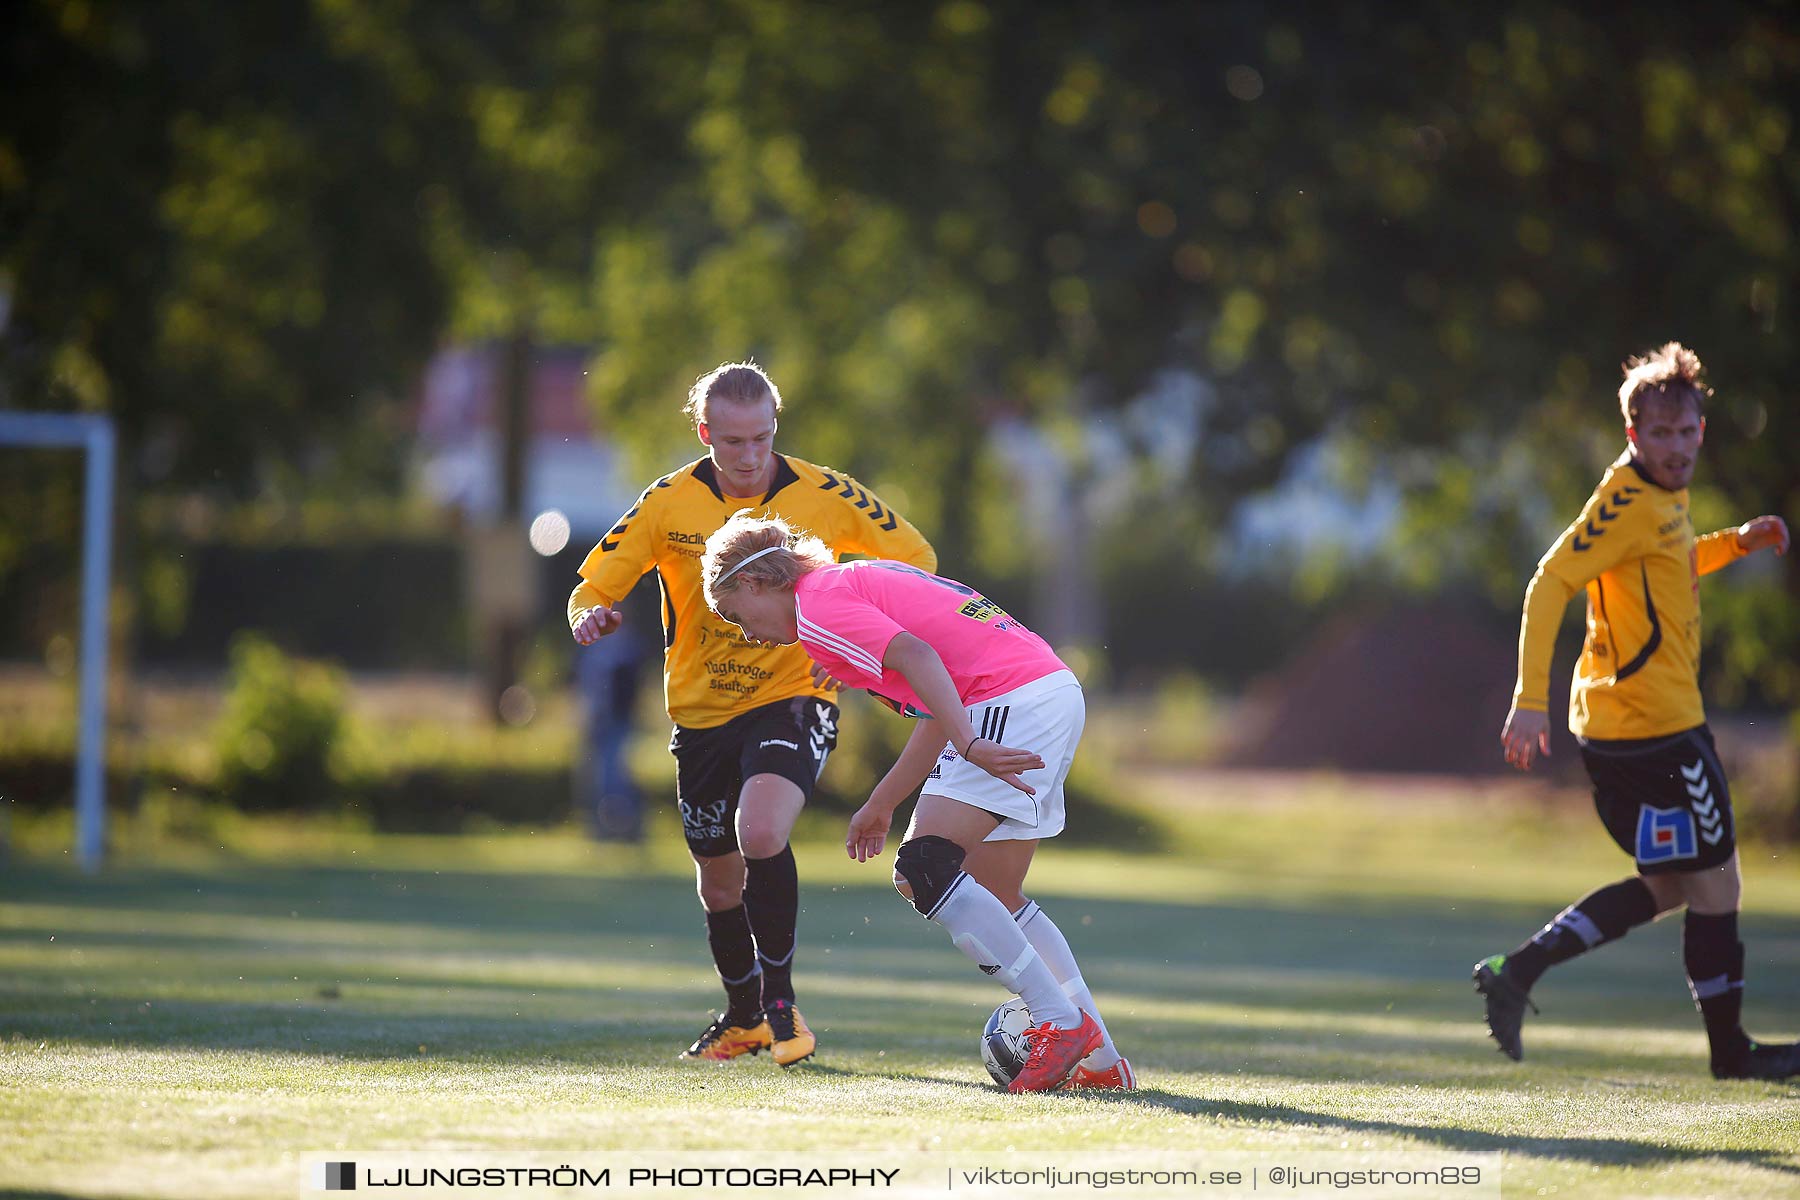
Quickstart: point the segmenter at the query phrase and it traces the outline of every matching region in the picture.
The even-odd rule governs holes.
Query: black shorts
[[[675,726],[669,748],[677,759],[677,795],[688,849],[695,857],[714,857],[738,850],[735,821],[743,781],[759,774],[773,774],[791,781],[809,798],[837,737],[838,708],[830,702],[812,697],[798,697],[761,706],[718,726],[700,729]]]
[[[1684,872],[1719,866],[1729,860],[1735,850],[1735,831],[1727,780],[1717,758],[1710,729],[1705,724],[1679,734],[1650,739],[1582,741],[1582,757],[1592,783],[1596,810],[1616,844],[1635,857],[1640,874]]]

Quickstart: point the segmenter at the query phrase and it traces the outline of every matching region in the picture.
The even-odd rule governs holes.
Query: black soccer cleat
[[[1740,1061],[1732,1064],[1713,1063],[1712,1072],[1716,1079],[1753,1079],[1777,1081],[1800,1076],[1800,1043],[1761,1044],[1751,1041],[1748,1051]]]
[[[1485,999],[1487,1025],[1501,1052],[1515,1061],[1523,1060],[1521,1033],[1524,1011],[1528,1006],[1535,1015],[1538,1011],[1525,991],[1504,976],[1505,954],[1496,954],[1478,962],[1472,971],[1473,989]]]

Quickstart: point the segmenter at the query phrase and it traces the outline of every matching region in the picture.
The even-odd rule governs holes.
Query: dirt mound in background
[[[1421,605],[1346,618],[1328,626],[1283,669],[1252,686],[1226,740],[1221,766],[1486,774],[1507,770],[1500,753],[1498,735],[1509,706],[1516,664],[1516,644],[1448,606]],[[1563,765],[1575,759],[1573,743],[1560,720],[1553,719],[1553,753]],[[1567,668],[1553,674],[1551,714],[1566,712]]]

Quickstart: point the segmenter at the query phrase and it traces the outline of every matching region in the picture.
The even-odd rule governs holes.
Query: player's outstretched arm
[[[1739,546],[1746,555],[1764,549],[1773,549],[1776,554],[1786,554],[1790,544],[1789,532],[1784,520],[1780,516],[1763,515],[1743,524],[1736,531]]]
[[[1730,527],[1697,537],[1695,541],[1695,566],[1698,574],[1705,576],[1723,568],[1743,557],[1767,548],[1778,554],[1785,554],[1789,546],[1789,533],[1783,518],[1765,514],[1736,527]]]

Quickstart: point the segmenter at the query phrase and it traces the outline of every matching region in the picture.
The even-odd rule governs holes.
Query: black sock
[[[1503,975],[1521,988],[1528,990],[1549,967],[1555,965],[1596,947],[1624,936],[1630,929],[1654,919],[1658,911],[1654,897],[1641,877],[1633,876],[1601,888],[1567,908],[1528,941],[1507,955]]]
[[[757,967],[753,938],[745,907],[741,904],[730,909],[706,914],[709,942],[717,970],[728,997],[726,1016],[728,1024],[753,1025],[758,1021],[762,1006],[761,996],[762,984]]]
[[[1687,912],[1683,932],[1683,957],[1691,993],[1705,1025],[1714,1068],[1735,1066],[1748,1051],[1750,1042],[1741,1024],[1744,950],[1737,933],[1738,917],[1736,913],[1712,915]]]
[[[761,1003],[766,1007],[777,1001],[793,1002],[792,961],[795,947],[798,910],[798,887],[797,866],[790,846],[784,846],[779,854],[763,859],[746,859],[745,908],[755,935],[756,957],[762,973]]]

